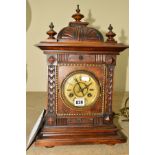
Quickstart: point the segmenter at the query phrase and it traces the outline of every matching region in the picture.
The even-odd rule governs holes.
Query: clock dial
[[[63,81],[61,91],[62,91],[61,95],[62,94],[63,99],[68,106],[78,108],[87,107],[93,105],[97,100],[100,94],[100,86],[98,81],[95,76],[91,73],[86,71],[75,71],[77,72],[73,72]]]

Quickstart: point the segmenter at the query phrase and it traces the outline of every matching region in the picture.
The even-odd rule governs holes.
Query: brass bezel
[[[70,108],[76,110],[81,110],[79,111],[87,109],[94,105],[99,99],[99,98],[102,94],[100,93],[102,93],[102,89],[101,84],[100,82],[94,74],[94,73],[91,72],[86,70],[75,70],[77,71],[73,71],[67,75],[65,79],[63,80],[61,84],[60,91],[61,97],[64,102],[65,105]],[[92,77],[94,81],[98,84],[99,93],[97,95],[96,100],[95,98],[94,102],[91,103],[91,105],[83,107],[76,107],[72,105],[71,104],[66,98],[64,92],[64,86],[67,80],[72,76],[76,74],[81,74],[79,73],[83,74],[87,74]]]

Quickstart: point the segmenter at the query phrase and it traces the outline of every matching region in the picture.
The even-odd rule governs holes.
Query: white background
[[[1,42],[0,53],[0,89],[1,87],[0,98],[1,109],[0,116],[1,129],[0,141],[1,143],[0,154],[5,155],[13,154],[18,155],[22,155],[27,154],[25,150],[26,146],[25,140],[26,134],[26,96],[25,98],[26,90],[26,26],[26,1],[22,0],[7,0],[1,1],[0,16],[0,34]],[[155,33],[154,31],[155,27],[155,14],[154,1],[148,0],[130,0],[130,14],[129,18],[130,20],[129,29],[130,35],[129,44],[130,48],[129,53],[129,75],[130,107],[130,139],[129,137],[130,145],[130,155],[151,155],[155,154],[154,144],[155,145],[154,139],[155,137],[155,103],[154,99],[155,95],[154,84],[155,77],[154,73],[155,59],[154,55]]]

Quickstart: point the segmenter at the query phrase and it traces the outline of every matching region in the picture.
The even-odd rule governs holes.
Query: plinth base
[[[114,125],[108,126],[110,125],[104,125],[106,126],[98,127],[55,127],[47,127],[42,130],[38,135],[36,139],[35,144],[36,146],[40,146],[51,147],[61,145],[71,145],[80,144],[78,145],[85,144],[106,144],[113,145],[117,143],[122,143],[126,142],[126,138]]]

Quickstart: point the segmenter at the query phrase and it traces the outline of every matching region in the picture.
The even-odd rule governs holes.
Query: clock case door
[[[95,119],[97,115],[98,116],[102,117],[104,112],[104,91],[105,73],[104,65],[97,65],[92,66],[92,64],[72,64],[66,63],[65,65],[63,64],[59,64],[58,67],[58,78],[59,76],[58,83],[58,90],[56,111],[56,115],[61,117],[65,119],[66,117],[67,121],[67,125],[69,125],[71,123],[79,125],[83,123],[83,125],[93,125],[94,117]],[[69,106],[65,100],[63,96],[63,83],[67,78],[69,76],[72,74],[79,74],[77,73],[82,73],[92,76],[96,81],[96,83],[99,88],[99,92],[97,95],[97,99],[92,105],[87,107],[83,107]],[[78,118],[77,124],[76,122],[76,118]],[[74,94],[74,92],[72,89],[72,93]],[[79,121],[81,117],[81,122],[79,122]],[[75,95],[76,96],[75,94],[73,97],[73,99]],[[92,93],[91,90],[90,93]],[[87,95],[86,93],[85,96]],[[73,119],[73,123],[72,121]]]

